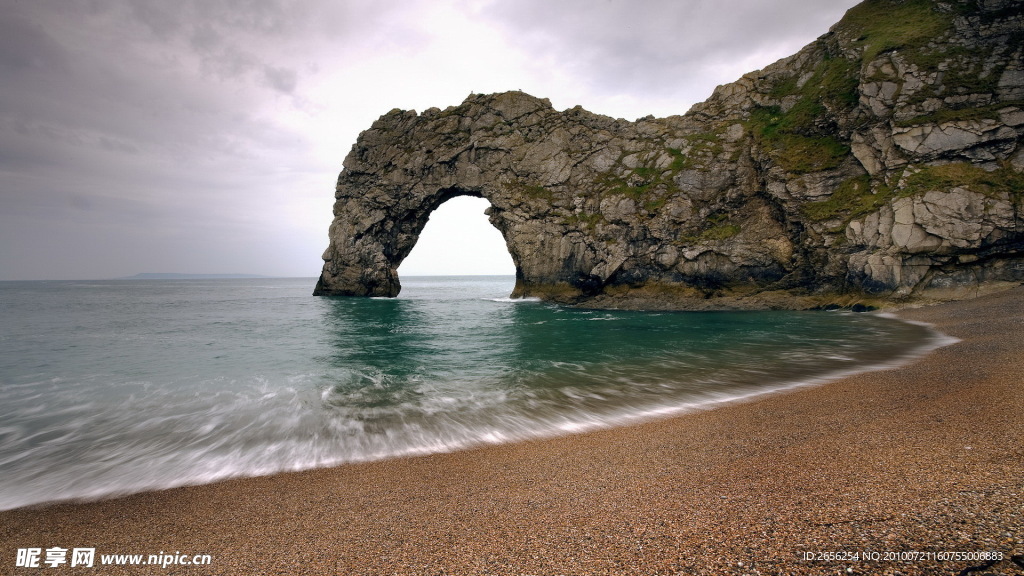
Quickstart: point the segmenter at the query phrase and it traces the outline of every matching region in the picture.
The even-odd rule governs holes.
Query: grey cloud
[[[263,73],[267,84],[274,89],[282,93],[289,94],[295,91],[297,83],[298,73],[292,69],[269,66],[264,66]]]
[[[17,13],[7,13],[0,20],[0,69],[4,70],[5,74],[20,73],[35,70],[61,70],[66,69],[65,51],[56,43],[41,25],[34,24]]]
[[[311,24],[306,18],[317,5],[296,3],[285,0],[238,2],[230,0],[184,0],[170,3],[162,1],[138,0],[128,5],[126,10],[111,9],[112,14],[129,25],[136,24],[153,39],[159,48],[179,58],[190,53],[199,61],[203,73],[218,80],[232,80],[249,77],[255,86],[266,87],[281,92],[283,87],[297,82],[297,70],[291,81],[278,75],[268,82],[267,70],[279,70],[287,68],[284,61],[287,57],[267,49],[268,46],[280,47],[303,39],[303,33]]]
[[[202,54],[208,54],[222,49],[224,42],[222,34],[210,26],[205,24],[200,24],[189,34],[189,43],[196,52]]]
[[[183,17],[177,3],[142,1],[130,4],[131,15],[137,20],[145,25],[147,29],[159,39],[167,40],[178,34],[183,27]]]
[[[484,13],[501,24],[512,38],[520,41],[544,63],[563,67],[606,93],[644,93],[662,95],[684,92],[715,68],[758,52],[768,52],[822,35],[856,0],[750,2],[745,0],[688,1],[670,0],[608,0],[599,3],[586,0],[551,2],[547,0],[526,0],[519,2],[492,2]]]
[[[201,244],[221,242],[229,229],[237,238],[267,236],[265,219],[274,212],[259,207],[275,197],[279,179],[267,168],[272,164],[306,168],[306,142],[301,134],[287,133],[259,116],[259,106],[269,95],[295,92],[300,77],[288,54],[272,51],[306,41],[303,34],[289,36],[290,19],[276,24],[273,9],[258,17],[231,17],[228,3],[197,2],[177,12],[178,3],[83,3],[15,2],[0,0],[0,68],[5,82],[0,94],[0,229],[4,240],[0,255],[0,278],[95,276],[102,267],[134,266],[115,259],[122,245],[149,246],[128,252],[139,260],[146,254],[188,259],[188,251],[219,252]],[[91,262],[79,255],[89,247],[96,252]],[[112,261],[99,264],[109,249]],[[49,264],[51,273],[38,272]],[[150,267],[140,260],[134,267]]]
[[[97,145],[110,150],[163,150],[171,155],[210,139],[206,136],[226,131],[238,136],[253,128],[245,115],[246,106],[260,101],[259,90],[293,92],[298,82],[298,73],[285,63],[261,62],[245,42],[230,39],[230,31],[216,30],[201,21],[188,26],[178,17],[164,16],[165,12],[147,12],[145,25],[132,24],[131,14],[113,5],[103,14],[74,13],[75,21],[69,23],[67,14],[55,12],[41,4],[32,6],[28,14],[5,20],[0,62],[8,63],[4,89],[0,95],[0,138],[16,138],[30,132],[59,135],[67,144]],[[194,74],[196,70],[207,72],[217,82],[231,82],[251,74],[249,86],[237,84],[228,90]],[[75,34],[56,40],[53,35],[74,24]],[[179,34],[176,39],[159,39],[151,34],[156,29],[165,38]],[[131,4],[136,11],[148,3]]]
[[[146,26],[148,30],[162,40],[168,40],[178,36],[190,34],[197,27],[207,27],[220,30],[231,30],[263,37],[284,36],[294,31],[294,27],[301,22],[302,14],[316,5],[286,0],[255,0],[244,2],[229,0],[179,0],[173,3],[162,0],[136,0],[127,5],[130,16]]]

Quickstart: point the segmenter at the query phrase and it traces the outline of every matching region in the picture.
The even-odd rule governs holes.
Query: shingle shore
[[[91,503],[63,504],[0,512],[0,574],[144,574],[539,575],[642,574],[958,574],[984,560],[947,558],[946,553],[999,552],[1007,559],[975,574],[1024,574],[1009,557],[1024,550],[1024,287],[972,300],[901,311],[900,317],[927,322],[962,340],[903,367],[858,375],[828,384],[641,425],[546,440],[174,489]],[[96,567],[15,568],[17,548],[96,547]],[[211,564],[202,566],[99,566],[100,554],[157,554],[210,555]]]

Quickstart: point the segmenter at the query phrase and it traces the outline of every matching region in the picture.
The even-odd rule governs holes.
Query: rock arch
[[[548,102],[519,92],[496,95],[472,97],[461,106],[443,111],[433,109],[422,113],[393,110],[364,132],[347,158],[336,189],[335,218],[329,233],[332,242],[324,254],[325,266],[314,293],[320,295],[395,296],[401,291],[396,269],[413,248],[430,214],[445,201],[458,196],[482,197],[490,202],[489,220],[503,236],[516,269],[515,295],[578,296],[596,291],[606,278],[599,277],[607,262],[578,226],[587,220],[567,209],[555,196],[563,196],[578,160],[562,149],[562,140],[571,134],[567,131],[549,132],[545,126],[557,115]]]
[[[517,278],[521,275],[514,245],[509,243],[504,221],[493,217],[495,210],[484,189],[473,189],[457,186],[439,187],[428,182],[422,187],[422,195],[417,195],[415,203],[411,197],[393,210],[383,210],[383,219],[370,224],[358,238],[351,236],[353,240],[350,262],[356,262],[356,266],[348,265],[345,270],[352,271],[358,270],[359,274],[348,277],[354,279],[339,289],[325,291],[318,284],[317,291],[324,294],[393,297],[399,294],[401,285],[397,270],[413,250],[430,217],[440,206],[457,197],[483,198],[491,204],[486,211],[490,222],[503,236],[517,272]],[[375,219],[381,214],[375,213],[370,218]]]

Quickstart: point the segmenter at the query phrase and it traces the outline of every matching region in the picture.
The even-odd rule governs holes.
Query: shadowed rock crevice
[[[927,0],[875,0],[856,6],[826,34],[796,54],[722,87],[682,116],[627,121],[594,114],[579,107],[556,112],[548,101],[519,92],[472,96],[446,110],[389,111],[358,137],[339,178],[325,264],[315,294],[330,295],[395,296],[401,288],[395,270],[412,248],[432,210],[455,195],[479,196],[490,201],[489,220],[503,235],[518,272],[514,294],[589,305],[692,308],[787,307],[964,295],[987,283],[1024,281],[1024,226],[1020,211],[1024,187],[1024,18],[1020,4],[1007,0],[936,2]]]

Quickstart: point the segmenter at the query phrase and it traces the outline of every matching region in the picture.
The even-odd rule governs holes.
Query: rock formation
[[[316,295],[396,296],[401,287],[395,270],[412,249],[432,210],[459,194],[487,198],[489,220],[503,235],[517,270],[515,294],[597,306],[722,307],[804,307],[834,302],[901,300],[973,289],[993,281],[1024,281],[1024,146],[1024,7],[1016,0],[869,0],[853,8],[829,32],[794,55],[715,90],[711,97],[682,116],[627,121],[593,114],[578,107],[556,112],[548,101],[517,92],[470,96],[460,105],[441,110],[388,112],[362,133],[347,158],[338,181],[330,241]]]

